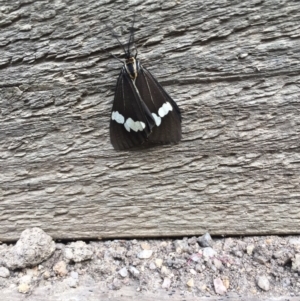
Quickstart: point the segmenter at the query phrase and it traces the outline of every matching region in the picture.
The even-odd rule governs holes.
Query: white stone
[[[205,247],[207,248],[203,248],[203,257],[206,258],[211,258],[217,255],[217,252],[213,249],[210,247]]]
[[[18,286],[18,290],[20,293],[24,293],[24,294],[28,292],[29,292],[30,288],[31,287],[27,284],[23,283]]]
[[[270,286],[268,278],[265,276],[259,276],[257,279],[257,284],[262,290],[267,291],[270,289]]]
[[[161,274],[164,276],[168,276],[172,273],[171,272],[167,267],[163,266],[162,266],[161,270]]]
[[[45,279],[49,279],[50,277],[51,276],[49,271],[45,271],[43,274],[43,278]]]
[[[141,259],[146,259],[151,257],[153,252],[152,250],[142,250],[142,251],[138,253],[137,257]]]
[[[85,242],[81,241],[75,241],[77,242],[73,242],[65,247],[64,252],[64,258],[68,261],[79,262],[91,259],[93,254],[93,249],[91,245],[87,245]]]
[[[74,271],[70,271],[72,272],[70,274],[72,278],[77,279],[78,279],[78,273]]]
[[[124,267],[117,272],[124,278],[128,276],[128,272],[126,268],[127,267]]]
[[[170,287],[171,283],[171,282],[170,278],[166,277],[165,276],[162,286],[162,288],[168,289]]]
[[[217,278],[213,280],[215,292],[220,295],[226,294],[227,290],[225,286],[220,278]]]
[[[296,254],[294,258],[292,260],[292,270],[298,272],[300,271],[300,254]]]
[[[188,280],[186,284],[188,285],[186,286],[193,287],[194,287],[194,279],[192,278]]]
[[[250,257],[251,256],[255,247],[253,244],[251,244],[246,247],[247,253]]]
[[[151,262],[149,265],[149,269],[151,270],[155,270],[156,268],[156,266],[154,262]]]
[[[163,263],[163,260],[159,258],[155,260],[155,263],[158,268],[161,268]]]
[[[4,267],[0,267],[0,277],[7,278],[10,276],[10,273],[8,269]]]
[[[191,260],[195,262],[199,261],[201,259],[201,255],[198,253],[193,253],[190,257]]]

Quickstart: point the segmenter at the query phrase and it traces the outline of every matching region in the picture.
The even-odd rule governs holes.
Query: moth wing
[[[181,113],[179,108],[175,102],[147,69],[141,66],[136,80],[135,84],[139,92],[141,97],[151,113],[157,125],[153,128],[148,140],[149,142],[162,144],[167,143],[178,143],[181,139]]]
[[[122,150],[132,148],[144,143],[147,139],[155,123],[152,116],[147,107],[142,100],[126,70],[123,67],[118,78],[112,110],[110,125],[110,137],[113,147],[118,150]]]

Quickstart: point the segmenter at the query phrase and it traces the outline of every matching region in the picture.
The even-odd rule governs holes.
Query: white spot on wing
[[[143,130],[146,126],[144,122],[138,121],[133,121],[133,119],[132,118],[128,118],[125,123],[124,125],[127,131],[130,132],[131,129],[136,132],[139,131],[143,131]]]
[[[165,102],[167,103],[164,103],[160,109],[159,108],[158,113],[161,118],[165,116],[170,112],[168,111],[172,111],[173,109],[170,103],[169,102]]]
[[[154,119],[156,126],[159,126],[161,123],[161,118],[158,116],[156,115],[158,114],[152,113],[152,115]]]
[[[122,115],[117,111],[113,111],[112,114],[111,118],[113,119],[111,120],[114,120],[118,123],[123,124],[125,120],[124,116]]]
[[[124,125],[126,130],[129,132],[130,132],[130,128],[127,123],[127,121]]]

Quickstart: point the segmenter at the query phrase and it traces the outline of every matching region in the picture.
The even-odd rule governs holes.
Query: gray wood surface
[[[283,234],[300,233],[300,164],[300,1],[257,0],[243,1],[78,1],[0,0],[0,240],[15,240],[26,227],[39,226],[55,238],[91,238],[199,235],[207,231],[215,235]],[[183,138],[181,144],[134,151],[115,152],[109,141],[109,121],[115,83],[122,65],[109,54],[122,55],[122,50],[104,24],[114,27],[124,43],[128,40],[128,29],[131,25],[134,9],[136,16],[136,43],[141,61],[157,78],[181,108],[183,117]]]

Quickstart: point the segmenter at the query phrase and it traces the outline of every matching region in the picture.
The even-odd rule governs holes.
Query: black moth
[[[125,54],[125,63],[118,78],[115,93],[111,116],[110,127],[110,136],[113,147],[117,150],[122,150],[132,148],[147,143],[147,145],[156,144],[178,143],[181,139],[181,114],[177,105],[174,101],[147,69],[143,67],[137,59],[137,53],[133,56],[129,50],[134,43],[134,34],[132,25],[129,41],[126,49],[120,42],[118,38],[114,33],[114,35],[123,49]]]

